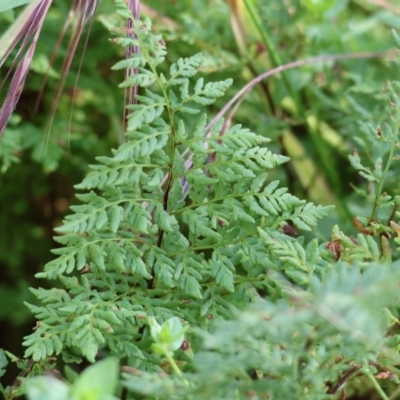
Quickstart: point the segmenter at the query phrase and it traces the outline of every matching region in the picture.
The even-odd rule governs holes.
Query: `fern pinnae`
[[[138,103],[130,106],[133,112],[129,115],[125,142],[109,157],[99,157],[86,178],[76,188],[85,192],[78,196],[82,204],[71,208],[72,212],[57,231],[63,235],[56,238],[64,247],[55,251],[57,258],[49,263],[38,277],[61,280],[65,288],[54,291],[35,291],[35,295],[46,305],[30,308],[44,324],[26,338],[27,354],[37,360],[59,353],[68,361],[84,357],[94,362],[98,349],[103,348],[114,354],[124,353],[128,359],[136,359],[137,366],[145,359],[156,360],[148,368],[156,370],[159,356],[150,354],[147,332],[143,327],[147,316],[156,316],[161,320],[177,316],[191,323],[203,324],[206,312],[216,319],[230,316],[234,307],[243,307],[237,293],[245,294],[249,302],[258,297],[254,287],[279,286],[285,285],[276,275],[283,268],[278,259],[284,257],[294,280],[312,258],[312,252],[301,253],[295,238],[284,247],[288,237],[278,231],[288,219],[301,229],[309,229],[330,210],[308,204],[290,195],[274,181],[268,182],[268,170],[287,161],[286,157],[274,154],[265,146],[269,140],[238,125],[230,128],[220,137],[221,122],[207,135],[207,116],[200,115],[192,132],[185,126],[182,115],[197,112],[196,104],[203,106],[220,97],[229,85],[231,80],[205,84],[201,78],[195,82],[193,92],[190,78],[195,76],[201,61],[200,55],[180,60],[171,66],[169,78],[157,71],[167,52],[160,37],[150,34],[150,22],[140,23],[135,21],[136,38],[117,38],[117,42],[125,46],[139,46],[141,50],[115,68],[138,67],[138,73],[125,79],[123,87],[138,86],[146,89],[137,97]],[[183,156],[188,148],[193,155],[189,164]],[[81,348],[81,354],[72,354],[72,348]],[[306,275],[301,277],[301,285],[307,284]],[[301,259],[301,267],[299,272],[296,262]]]

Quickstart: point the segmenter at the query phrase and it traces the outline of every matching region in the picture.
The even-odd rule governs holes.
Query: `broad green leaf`
[[[80,400],[95,400],[108,398],[111,399],[110,395],[113,395],[117,387],[119,370],[118,361],[116,358],[111,357],[104,360],[102,360],[85,369],[75,382],[71,391],[74,396]]]
[[[28,400],[68,400],[70,399],[69,395],[70,389],[68,385],[60,380],[52,376],[35,376],[37,377],[29,378],[25,383],[25,387],[26,393]]]
[[[8,365],[8,360],[3,349],[0,349],[0,377],[1,377],[5,374],[7,365]]]
[[[31,2],[31,0],[0,0],[0,12],[4,12],[4,11],[8,10],[27,4]]]

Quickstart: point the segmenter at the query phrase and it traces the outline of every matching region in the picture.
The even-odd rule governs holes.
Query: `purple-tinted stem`
[[[211,130],[220,120],[225,114],[237,101],[241,102],[254,86],[263,80],[278,73],[301,66],[323,62],[336,61],[347,59],[374,58],[393,58],[393,56],[390,52],[384,51],[386,52],[366,52],[347,54],[327,55],[314,57],[303,60],[298,60],[272,69],[258,76],[252,80],[241,89],[221,110],[209,123],[206,128],[206,138],[210,137]],[[182,157],[184,157],[189,153],[190,153],[188,158],[184,164],[186,172],[193,166],[192,158],[193,160],[193,152],[192,154],[188,148],[182,153]],[[190,186],[186,179],[182,177],[182,182],[184,198],[187,196]],[[168,174],[162,181],[161,186],[168,179]]]
[[[123,113],[123,127],[121,141],[122,143],[124,140],[125,126],[128,112],[126,108],[126,105],[136,104],[137,101],[136,96],[138,92],[138,87],[134,86],[124,90],[124,101],[125,105]],[[132,13],[133,17],[136,21],[140,19],[140,0],[129,0],[128,7]],[[128,19],[126,25],[126,32],[127,36],[133,38],[137,38],[137,37],[134,31],[134,22],[132,19]],[[126,51],[126,59],[128,59],[134,54],[138,54],[140,50],[138,46],[127,46]],[[138,68],[130,68],[125,70],[125,79],[130,76],[134,75],[138,73]]]
[[[53,0],[42,0],[33,11],[29,14],[27,19],[19,29],[17,33],[4,53],[3,57],[0,60],[0,68],[4,62],[21,39],[23,38],[23,40],[5,77],[0,85],[0,90],[8,78],[15,66],[18,61],[19,57],[26,48],[31,40],[36,30],[40,30],[43,22],[42,18],[44,17],[47,12],[47,10]]]
[[[18,42],[17,38],[20,38],[24,35],[26,35],[22,44],[24,50],[31,39],[32,41],[28,49],[20,61],[15,71],[7,94],[2,107],[0,110],[0,137],[1,137],[12,113],[15,108],[21,94],[26,77],[29,70],[32,59],[44,20],[52,1],[50,0],[42,0],[37,6],[32,13],[28,20],[19,31],[15,38],[6,51],[4,56],[0,62],[3,63],[5,58],[9,55],[12,49]],[[17,56],[21,53],[21,49],[20,49]],[[14,59],[13,65],[15,65],[15,61]]]

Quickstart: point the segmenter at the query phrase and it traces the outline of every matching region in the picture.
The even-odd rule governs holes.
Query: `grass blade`
[[[0,112],[0,138],[3,133],[9,118],[15,107],[20,97],[27,74],[29,70],[32,59],[40,33],[42,27],[48,10],[53,0],[36,0],[26,9],[16,21],[6,34],[6,38],[2,37],[6,42],[6,46],[4,52],[1,56],[0,62],[0,66],[11,52],[21,38],[24,38],[21,46],[13,62],[12,67],[16,64],[19,56],[26,48],[31,41],[29,48],[19,62],[17,67],[13,75],[9,89]],[[7,78],[11,72],[11,69],[7,74]],[[19,20],[21,25],[16,24]],[[2,47],[0,41],[0,49]]]

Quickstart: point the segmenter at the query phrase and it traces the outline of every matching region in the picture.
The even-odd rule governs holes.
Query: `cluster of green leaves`
[[[30,332],[35,320],[22,301],[36,301],[28,286],[36,286],[34,274],[43,269],[43,265],[53,258],[50,250],[58,245],[53,240],[53,227],[59,225],[70,204],[75,202],[73,184],[81,181],[94,157],[108,153],[109,149],[117,145],[121,130],[121,114],[123,94],[117,85],[121,78],[109,68],[119,57],[120,49],[107,41],[111,35],[100,23],[95,23],[92,28],[91,45],[87,47],[77,81],[77,73],[82,53],[82,43],[77,50],[78,55],[71,65],[72,72],[68,76],[51,128],[49,123],[63,58],[57,57],[52,68],[48,69],[50,56],[69,10],[70,3],[56,1],[47,14],[45,24],[37,45],[25,86],[15,111],[0,141],[0,201],[3,211],[0,215],[0,297],[2,305],[0,309],[0,346],[16,354],[20,354],[20,346],[23,336]],[[10,37],[4,34],[7,29],[24,11],[24,7],[0,12],[0,52],[6,48]],[[3,85],[0,90],[1,102],[7,93],[11,75],[5,79],[12,64],[12,56],[0,67],[0,74]],[[102,1],[98,9],[99,14],[110,14],[116,9],[112,3]],[[47,84],[36,114],[33,113],[44,77],[48,73]],[[3,381],[10,385],[18,372],[10,367]],[[74,84],[78,84],[72,113],[71,98]],[[64,40],[60,47],[60,54],[66,54],[68,40]],[[3,1],[7,6],[16,5],[21,1]],[[69,38],[68,31],[65,39]]]
[[[139,86],[143,89],[129,115],[125,142],[109,157],[101,157],[77,189],[88,191],[77,196],[81,202],[65,220],[57,240],[63,247],[54,251],[59,257],[47,264],[40,277],[50,279],[59,278],[66,289],[33,289],[43,306],[28,305],[39,320],[36,330],[23,342],[28,348],[25,355],[38,361],[59,353],[66,362],[80,361],[84,356],[93,363],[100,351],[120,357],[128,371],[120,384],[132,392],[155,398],[237,398],[254,393],[278,398],[327,397],[339,390],[342,377],[359,370],[380,389],[373,374],[378,370],[397,376],[397,335],[384,335],[396,319],[393,309],[399,273],[394,265],[390,266],[371,237],[360,234],[357,242],[337,231],[325,250],[315,239],[306,244],[303,238],[292,238],[283,232],[289,222],[301,230],[309,230],[330,210],[300,200],[268,179],[268,170],[287,161],[286,157],[273,154],[266,146],[267,139],[239,126],[224,131],[222,121],[209,129],[206,116],[194,117],[197,113],[196,104],[208,105],[224,93],[231,81],[204,84],[203,79],[193,80],[202,59],[199,55],[180,60],[171,66],[168,74],[158,71],[166,53],[161,37],[150,32],[151,25],[149,20],[135,25],[136,38],[116,38],[122,46],[137,46],[141,50],[114,68],[136,68],[139,73],[127,77],[121,87]],[[176,363],[172,356],[182,342],[182,332],[168,333],[177,317],[187,324],[187,337],[193,347],[194,359],[178,352]],[[195,129],[188,129],[183,118],[184,113],[196,118]],[[175,374],[161,376],[165,356]],[[164,323],[162,329],[152,318],[149,329],[147,322],[150,316]],[[131,17],[120,1],[121,15]],[[395,124],[392,142],[396,143],[398,131]],[[262,299],[263,292],[268,294],[269,302]],[[387,319],[380,318],[385,306]]]
[[[26,388],[29,399],[34,400],[46,395],[51,399],[56,389],[60,400],[85,399],[85,393],[102,393],[99,399],[108,399],[117,390],[128,390],[132,399],[142,398],[155,399],[240,399],[244,398],[329,399],[340,390],[346,381],[357,375],[368,381],[387,399],[375,376],[390,378],[389,387],[400,383],[397,365],[400,361],[398,353],[400,335],[390,331],[399,323],[390,310],[397,301],[400,272],[399,265],[388,268],[372,262],[367,267],[355,266],[351,269],[346,261],[332,265],[327,269],[323,280],[313,276],[307,291],[297,289],[292,291],[290,298],[275,302],[258,298],[247,311],[235,310],[233,318],[216,321],[211,332],[203,328],[191,326],[185,336],[192,341],[179,349],[183,342],[184,329],[177,317],[166,320],[161,327],[152,317],[149,321],[154,353],[165,355],[173,371],[164,366],[165,373],[142,370],[128,365],[122,366],[122,375],[118,385],[115,379],[117,366],[113,358],[98,362],[79,377],[67,369],[67,384],[51,376],[34,378],[27,381]],[[106,371],[110,376],[103,375]]]
[[[28,400],[42,400],[46,399],[73,400],[71,399],[82,400],[94,399],[101,400],[117,400],[118,398],[113,395],[118,385],[118,360],[115,358],[108,358],[86,369],[79,377],[72,369],[68,369],[68,378],[74,383],[70,385],[58,379],[51,375],[45,377],[39,376],[29,379],[26,383],[25,387]]]
[[[235,114],[235,118],[256,132],[267,131],[268,138],[284,140],[272,141],[271,145],[290,156],[293,162],[280,177],[291,192],[301,198],[305,196],[319,204],[333,204],[337,206],[332,215],[347,229],[356,201],[348,184],[355,174],[347,160],[348,153],[352,151],[358,120],[378,119],[379,124],[384,118],[382,99],[379,93],[383,83],[382,76],[386,79],[397,79],[397,68],[393,63],[359,60],[354,60],[341,63],[318,63],[285,72],[284,79],[269,78],[249,95]],[[180,55],[193,52],[193,46],[205,54],[206,61],[202,68],[208,71],[218,70],[218,76],[234,76],[234,94],[253,77],[276,66],[318,55],[390,49],[389,39],[390,28],[400,29],[400,19],[389,11],[367,2],[342,0],[334,1],[314,1],[298,0],[289,5],[281,1],[214,1],[212,10],[206,6],[207,1],[196,3],[192,12],[188,10],[188,2],[182,1],[173,7],[150,0],[149,5],[157,9],[161,15],[170,17],[176,24],[169,24],[157,18],[157,25],[169,31],[166,36],[168,44],[173,40],[169,57],[174,57],[175,47],[179,48]],[[230,14],[233,31],[227,31],[223,21]],[[327,219],[323,226],[325,235],[331,229]],[[290,118],[281,117],[288,114]]]
[[[214,8],[207,8],[196,20],[190,14],[179,14],[186,34],[170,31],[169,39],[189,44],[182,53],[205,47],[205,53],[180,59],[168,69],[165,57],[175,57],[173,45],[166,48],[160,35],[152,35],[150,21],[135,24],[137,38],[117,37],[114,42],[141,50],[113,68],[136,70],[120,86],[124,88],[140,87],[137,103],[130,105],[125,141],[110,157],[101,156],[78,188],[80,205],[75,205],[58,231],[56,257],[37,277],[61,281],[63,288],[31,289],[41,304],[27,304],[38,320],[35,332],[25,338],[26,357],[38,362],[32,374],[49,369],[55,355],[69,363],[111,355],[120,359],[124,373],[118,384],[116,358],[100,362],[79,376],[66,369],[67,384],[51,376],[27,380],[25,386],[29,399],[51,398],[56,390],[60,399],[85,399],[98,393],[110,400],[117,389],[127,391],[131,398],[168,399],[251,398],[331,398],[346,384],[346,394],[352,393],[352,377],[373,388],[384,400],[398,382],[399,311],[397,297],[399,276],[398,253],[391,248],[400,244],[396,150],[398,146],[399,116],[393,113],[393,124],[377,130],[373,127],[382,122],[385,96],[375,94],[376,114],[368,113],[357,96],[367,91],[353,69],[345,79],[357,82],[348,92],[335,92],[335,79],[324,70],[293,72],[274,84],[274,102],[292,113],[293,125],[303,123],[318,156],[316,161],[330,183],[339,183],[339,171],[329,169],[328,150],[349,151],[349,145],[336,146],[337,133],[322,123],[321,116],[351,131],[356,116],[363,119],[356,139],[358,150],[350,159],[366,189],[356,189],[364,207],[355,209],[353,200],[346,204],[354,213],[359,234],[356,239],[334,227],[330,243],[285,235],[293,232],[292,225],[311,236],[317,222],[331,210],[296,198],[291,190],[279,187],[274,168],[288,161],[287,157],[272,153],[270,140],[238,125],[228,129],[222,121],[210,127],[202,112],[230,90],[231,78],[209,83],[195,76],[199,70],[239,72],[257,52],[254,45],[241,59],[215,42],[220,37],[233,41],[229,29],[219,29],[217,21],[223,19],[228,5],[217,0]],[[320,8],[305,0],[303,12],[278,41],[297,35],[297,27],[307,24],[302,34],[314,52],[346,46],[330,24],[311,25],[311,11],[337,18],[347,3],[342,0],[336,9],[331,1]],[[1,169],[6,170],[19,159],[19,152],[32,147],[34,159],[42,145],[38,131],[27,145],[15,124],[0,143]],[[282,127],[275,117],[249,119],[248,106],[253,107],[252,115],[264,112],[266,100],[255,94],[237,117],[259,130],[266,121],[273,137]],[[272,2],[258,6],[259,16],[272,33],[276,20],[267,17],[273,12],[281,21],[290,21],[289,10]],[[298,97],[287,98],[300,89],[316,106],[304,121]],[[64,154],[53,137],[54,150],[44,169],[54,170]],[[328,97],[314,80],[319,73],[325,73],[329,81]],[[393,106],[399,107],[395,82],[387,88]],[[122,0],[116,1],[123,19],[133,18]],[[289,135],[282,150],[292,156],[294,137]],[[311,189],[302,180],[305,170],[295,171],[303,188]],[[0,391],[11,399],[15,393],[0,386]],[[321,29],[330,34],[317,41],[316,34]],[[0,376],[7,362],[0,352]],[[314,126],[322,127],[322,141],[313,131]],[[26,371],[28,360],[13,359]],[[100,19],[109,27],[112,17],[102,15]],[[270,53],[272,66],[280,56]],[[185,2],[177,2],[176,8],[185,10]],[[261,68],[259,60],[254,60],[253,70]],[[265,32],[261,32],[262,42],[269,42]],[[291,54],[298,51],[297,45],[287,51]],[[380,387],[376,377],[386,378]],[[206,21],[209,29],[201,29]]]
[[[264,235],[283,245],[288,239],[279,229],[290,221],[300,229],[310,230],[329,210],[300,200],[278,186],[278,181],[269,182],[266,171],[286,161],[286,157],[274,154],[265,146],[267,139],[237,125],[221,135],[222,121],[206,133],[207,116],[199,116],[194,131],[188,130],[180,116],[186,113],[197,115],[196,104],[210,104],[228,88],[230,80],[205,84],[200,77],[191,88],[190,78],[194,77],[201,62],[200,55],[181,60],[171,66],[168,77],[157,71],[166,51],[160,36],[151,34],[149,20],[136,26],[137,38],[116,38],[122,46],[139,46],[141,51],[114,68],[138,68],[138,73],[127,78],[121,86],[136,86],[148,88],[137,98],[139,103],[131,107],[125,142],[109,157],[98,157],[98,163],[77,188],[91,191],[77,196],[83,204],[72,207],[73,212],[57,230],[61,235],[56,240],[64,246],[54,251],[59,257],[47,264],[40,277],[50,279],[59,278],[67,289],[33,289],[34,293],[44,304],[40,306],[28,305],[40,321],[36,331],[25,339],[26,356],[38,360],[61,352],[66,361],[79,360],[82,355],[94,362],[99,349],[106,349],[113,354],[124,354],[136,367],[159,368],[158,360],[149,354],[148,332],[144,328],[146,316],[156,316],[163,320],[177,315],[192,325],[204,325],[208,320],[230,316],[230,306],[245,307],[257,294],[257,289],[281,285],[271,272],[282,270],[294,279],[299,269],[293,262],[290,269],[281,264],[282,252],[266,249]],[[186,167],[184,155],[188,150],[192,153],[192,166]],[[130,16],[120,1],[123,16]],[[301,248],[293,238],[295,249]]]
[[[389,312],[382,318],[382,308],[394,305],[398,288],[399,271],[398,266],[389,272],[377,264],[371,264],[363,271],[358,267],[349,270],[347,263],[336,263],[326,274],[323,281],[314,277],[307,292],[293,291],[291,300],[274,303],[260,299],[248,311],[238,313],[233,320],[217,322],[212,333],[197,329],[194,336],[200,344],[199,349],[190,360],[191,369],[180,378],[146,372],[129,371],[123,374],[123,385],[135,393],[158,399],[182,399],[186,398],[201,399],[215,398],[222,399],[266,398],[287,399],[330,399],[339,389],[350,375],[358,374],[376,383],[373,376],[384,369],[395,383],[399,383],[398,370],[395,365],[399,360],[398,352],[399,334],[394,338],[385,336],[386,330],[393,322]]]

